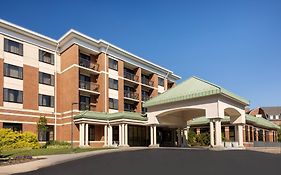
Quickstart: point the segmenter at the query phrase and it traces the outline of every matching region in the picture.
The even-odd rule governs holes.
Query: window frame
[[[7,88],[3,88],[3,101],[6,102],[14,103],[23,104],[23,91],[19,90],[11,89]],[[17,92],[18,94],[16,95],[20,96],[18,95],[22,96],[20,97],[20,101],[13,101],[9,99],[9,93],[11,92]],[[8,100],[4,98],[6,97],[5,93],[8,93]],[[18,99],[19,97],[15,98]]]
[[[14,65],[6,63],[4,63],[4,76],[7,77],[13,78],[21,80],[23,80],[23,68],[19,66]],[[10,75],[10,73],[10,71],[8,71],[9,73],[8,72],[9,75],[7,75],[6,69],[10,70],[11,69],[11,67],[17,68],[20,73],[21,73],[20,77],[18,77]]]
[[[18,42],[7,38],[4,38],[4,51],[7,52],[21,56],[23,56],[24,52],[23,43]],[[13,51],[12,52],[10,48],[10,44],[9,42],[16,44],[18,44],[19,53]],[[7,44],[9,45],[6,45]]]
[[[54,55],[53,53],[49,52],[48,52],[44,50],[39,49],[38,55],[39,61],[47,64],[54,65],[55,64]],[[44,53],[50,54],[50,59],[51,61],[50,62],[46,61],[42,58],[44,58]]]
[[[164,79],[160,77],[158,77],[158,86],[160,86],[164,87],[164,83],[165,85],[164,80]],[[164,82],[162,83],[160,85],[160,82]],[[162,81],[159,81],[160,80]]]
[[[118,80],[112,78],[109,78],[109,88],[114,90],[118,90]],[[117,82],[117,83],[116,83]],[[115,84],[116,83],[116,84]],[[116,86],[116,87],[115,87]]]
[[[110,109],[118,110],[119,106],[118,108],[118,99],[110,98],[109,99],[109,109]],[[112,103],[113,106],[111,106]]]
[[[108,60],[109,64],[108,67],[113,70],[119,71],[118,70],[118,61],[114,59],[109,58],[109,62]],[[116,67],[115,67],[113,63],[116,63]]]
[[[47,107],[54,108],[54,96],[47,95],[43,94],[39,94],[38,97],[38,106]],[[50,99],[50,106],[48,105],[44,105],[43,102],[43,97],[50,97],[49,101]]]
[[[55,78],[54,75],[42,72],[39,72],[39,84],[49,85],[50,86],[54,86],[55,82]],[[44,78],[44,75],[46,75],[50,76],[51,80],[50,79],[50,84],[43,82]],[[42,83],[41,80],[41,74],[42,76]]]

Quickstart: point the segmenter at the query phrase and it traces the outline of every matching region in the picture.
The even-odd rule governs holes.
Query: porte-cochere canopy
[[[249,105],[249,101],[219,86],[197,77],[192,77],[173,88],[146,102],[144,105],[148,110],[147,115],[148,119],[148,123],[160,126],[177,127],[179,131],[178,135],[183,133],[187,139],[187,129],[190,125],[193,119],[201,117],[205,117],[210,123],[210,136],[212,146],[222,146],[221,135],[221,121],[227,116],[229,117],[230,123],[236,125],[239,138],[239,146],[243,147],[243,126],[246,122],[245,111],[245,107]],[[181,131],[185,129],[185,133]],[[180,138],[183,136],[177,136]]]

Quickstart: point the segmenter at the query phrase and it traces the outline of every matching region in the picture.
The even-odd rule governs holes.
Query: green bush
[[[280,129],[278,129],[278,141],[281,142],[281,126],[280,124]]]
[[[188,144],[192,146],[206,146],[210,145],[210,134],[208,133],[201,133],[197,135],[192,129],[190,132],[189,130],[188,137]]]
[[[22,133],[18,132],[15,132],[10,129],[0,129],[0,150],[14,149],[23,148],[29,148],[36,149],[40,147],[39,143],[35,134],[30,132],[26,132]]]

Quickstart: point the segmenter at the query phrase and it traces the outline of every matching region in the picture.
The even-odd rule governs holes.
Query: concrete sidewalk
[[[140,148],[142,147],[136,148],[131,148],[129,147],[127,148],[111,149],[99,150],[87,152],[80,153],[66,154],[55,155],[43,156],[38,156],[34,158],[44,158],[44,159],[18,164],[3,166],[0,167],[0,175],[7,175],[11,174],[27,172],[36,170],[40,168],[46,167],[58,164],[63,163],[74,160],[88,157],[96,155],[111,153],[116,152],[129,151],[133,151],[147,149],[149,148]]]

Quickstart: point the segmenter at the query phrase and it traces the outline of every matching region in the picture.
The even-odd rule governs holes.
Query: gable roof
[[[139,113],[131,112],[124,112],[110,113],[100,112],[88,111],[84,111],[78,114],[79,115],[74,116],[74,119],[79,119],[83,118],[99,120],[111,120],[126,119],[142,121],[147,121],[147,117]]]
[[[265,119],[261,117],[257,117],[250,115],[246,114],[246,123],[248,124],[250,123],[254,125],[255,126],[257,126],[269,129],[279,129],[280,127],[272,122]],[[204,125],[210,124],[209,123],[209,119],[204,116],[202,117],[194,118],[190,123],[191,126]],[[223,124],[224,123],[230,122],[230,117],[228,116],[224,116],[224,118],[222,120]]]
[[[280,115],[281,113],[281,106],[275,106],[273,107],[261,107],[261,109],[266,113],[264,114],[271,115]]]
[[[158,96],[151,99],[144,103],[144,107],[149,107],[158,105],[163,104],[191,99],[208,96],[217,94],[221,94],[233,99],[234,99],[246,105],[249,105],[249,101],[219,86],[194,76],[185,81],[161,94]]]

